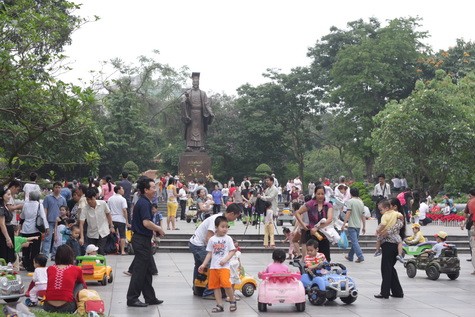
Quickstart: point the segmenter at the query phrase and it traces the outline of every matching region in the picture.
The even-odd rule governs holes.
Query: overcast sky
[[[200,87],[209,92],[223,92],[234,95],[236,88],[246,83],[257,85],[266,81],[261,75],[269,68],[278,68],[287,73],[292,67],[309,65],[310,61],[306,56],[308,48],[313,46],[320,38],[328,33],[331,26],[345,29],[347,22],[363,18],[376,17],[382,22],[393,18],[418,16],[423,18],[421,30],[427,30],[431,36],[426,42],[435,50],[446,49],[455,45],[457,37],[468,41],[475,40],[473,22],[473,12],[467,7],[470,1],[438,2],[431,0],[358,0],[334,1],[301,0],[286,1],[276,0],[167,0],[163,1],[149,0],[71,0],[83,4],[79,14],[85,17],[96,15],[101,16],[99,21],[85,25],[73,35],[72,45],[66,48],[66,55],[70,56],[74,70],[61,76],[63,80],[79,83],[76,78],[90,79],[89,70],[100,70],[99,62],[117,57],[129,62],[135,62],[140,55],[152,56],[152,49],[160,50],[157,60],[177,68],[187,65],[191,71],[201,72]]]

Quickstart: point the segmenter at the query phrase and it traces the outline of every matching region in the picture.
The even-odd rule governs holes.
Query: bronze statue
[[[197,151],[205,152],[205,140],[208,129],[208,125],[212,123],[214,115],[211,109],[211,102],[208,98],[205,92],[199,89],[199,81],[200,73],[192,72],[192,89],[188,91],[184,94],[184,98],[181,103],[182,111],[182,120],[185,124],[186,152]]]

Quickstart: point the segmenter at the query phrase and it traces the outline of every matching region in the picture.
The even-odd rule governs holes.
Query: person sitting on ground
[[[424,253],[429,253],[429,256],[434,255],[432,256],[436,258],[440,257],[442,250],[447,247],[446,240],[448,236],[448,234],[447,233],[443,231],[439,231],[438,233],[434,235],[437,243],[431,248],[433,249],[425,250]]]
[[[259,279],[263,273],[289,273],[290,271],[287,265],[283,264],[284,260],[285,262],[286,256],[285,251],[281,249],[275,249],[272,254],[273,263],[269,264],[263,272],[258,273]]]
[[[409,237],[408,237],[404,240],[406,244],[411,245],[415,245],[426,242],[426,240],[424,236],[420,230],[420,226],[421,227],[419,223],[413,223],[411,227],[413,231],[413,235]]]
[[[316,268],[322,263],[326,262],[326,258],[324,254],[318,252],[318,241],[314,239],[311,239],[307,241],[306,246],[306,255],[304,259],[306,273],[307,272],[311,274],[315,274],[316,272]]]
[[[81,289],[88,288],[83,278],[82,271],[80,267],[74,265],[74,251],[67,245],[65,244],[58,247],[55,258],[55,264],[47,268],[48,281],[46,291],[46,300],[43,307],[46,312],[73,313],[77,310],[77,306],[76,302],[78,293]]]
[[[391,228],[395,225],[398,219],[402,220],[405,218],[402,214],[391,208],[391,204],[388,200],[384,199],[378,205],[378,207],[382,213],[381,222],[376,231],[377,240],[376,243],[376,251],[374,256],[378,256],[381,255],[381,242],[384,238],[389,230]],[[394,234],[392,238],[398,243],[398,254],[396,258],[399,262],[404,263],[402,244],[402,239],[398,234]]]
[[[47,270],[46,265],[48,260],[46,256],[42,254],[38,254],[33,261],[35,269],[32,280],[34,286],[30,289],[29,294],[29,300],[25,301],[28,307],[33,307],[37,306],[38,302],[38,292],[46,290],[47,286]]]

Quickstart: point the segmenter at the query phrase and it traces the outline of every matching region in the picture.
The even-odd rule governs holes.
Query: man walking
[[[109,198],[108,203],[113,224],[114,228],[118,231],[120,240],[120,251],[121,255],[125,255],[126,229],[129,225],[128,221],[127,208],[127,200],[123,197],[124,193],[124,188],[119,185],[115,185],[114,190],[115,194]]]
[[[85,221],[87,221],[87,244],[95,244],[98,248],[98,253],[105,256],[105,245],[109,234],[115,232],[109,208],[106,202],[102,200],[96,200],[96,190],[90,187],[85,194],[87,203],[81,212],[79,217],[80,235],[79,243],[81,246],[85,244],[84,225]]]
[[[127,207],[128,219],[130,221],[130,216],[131,201],[132,187],[132,183],[129,181],[128,176],[129,176],[128,172],[124,171],[121,175],[122,175],[122,180],[116,184],[120,186],[123,188],[124,192],[123,196],[125,199],[127,203]]]
[[[355,253],[357,258],[354,263],[360,263],[364,261],[364,257],[361,249],[359,243],[359,238],[360,230],[361,226],[363,235],[366,232],[365,225],[364,205],[362,201],[359,197],[359,192],[358,188],[350,188],[351,199],[346,202],[347,210],[344,221],[342,229],[347,231],[348,237],[351,243],[351,248],[348,254],[345,258],[352,263]],[[346,224],[348,224],[348,228],[346,228]]]
[[[164,302],[156,298],[155,291],[152,285],[153,273],[150,263],[151,247],[151,240],[153,236],[153,232],[157,232],[161,236],[166,235],[161,227],[153,223],[152,218],[152,200],[156,192],[156,186],[154,181],[146,176],[137,181],[137,188],[140,193],[140,197],[134,207],[132,219],[132,230],[134,234],[132,238],[132,246],[135,252],[134,263],[130,282],[127,294],[127,306],[134,307],[146,307],[149,305],[158,305]],[[141,302],[138,297],[142,294],[146,303]]]

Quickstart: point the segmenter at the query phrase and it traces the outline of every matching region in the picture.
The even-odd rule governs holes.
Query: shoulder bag
[[[45,225],[44,223],[44,219],[41,217],[40,212],[40,202],[38,202],[38,208],[36,218],[35,225],[37,229],[40,233],[45,233],[46,231]]]

